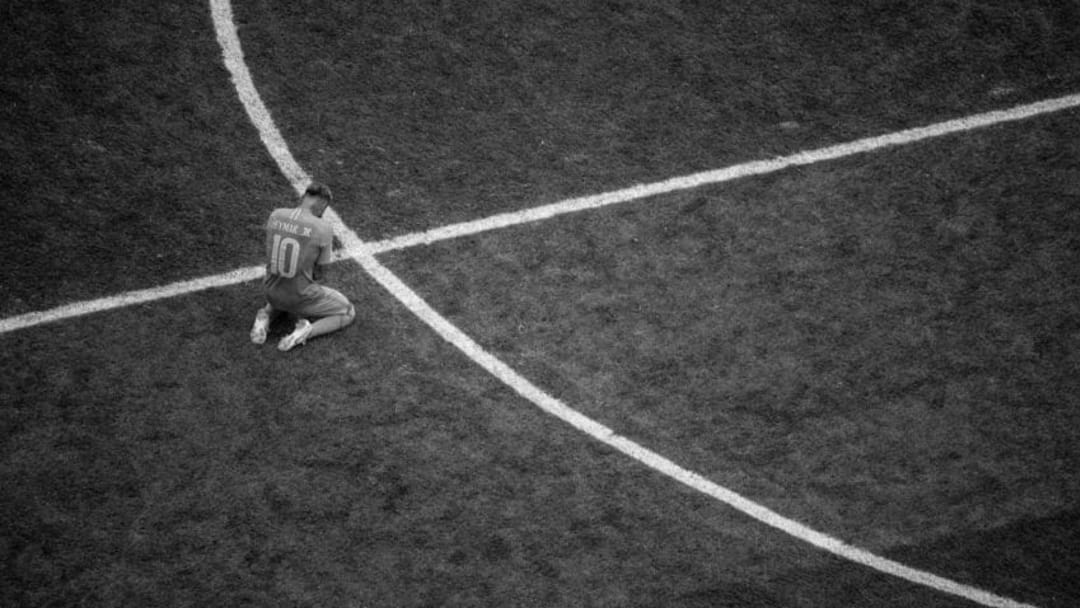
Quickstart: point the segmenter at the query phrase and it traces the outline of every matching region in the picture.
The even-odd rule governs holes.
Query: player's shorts
[[[288,312],[301,317],[320,317],[346,315],[352,310],[352,305],[343,294],[332,288],[318,284],[312,283],[305,288],[299,295],[293,294],[286,294],[271,290],[266,293],[267,300],[275,310]]]

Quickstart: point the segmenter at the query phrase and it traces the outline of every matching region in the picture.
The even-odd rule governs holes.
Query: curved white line
[[[426,303],[423,299],[378,261],[357,234],[343,224],[337,214],[330,211],[327,216],[341,232],[339,236],[348,250],[356,253],[353,258],[384,287],[431,328],[486,370],[542,409],[617,450],[760,521],[841,557],[892,575],[988,606],[1017,608],[1028,605],[886,559],[804,526],[684,468],[587,417],[552,397],[485,350]],[[239,95],[268,149],[280,166],[288,169],[286,176],[299,192],[310,180],[293,158],[258,96],[244,61],[233,19],[229,0],[209,0],[217,36]]]

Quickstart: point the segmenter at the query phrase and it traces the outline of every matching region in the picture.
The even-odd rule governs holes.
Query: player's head
[[[317,182],[313,182],[307,186],[301,198],[301,206],[306,208],[317,217],[321,217],[332,201],[332,193],[330,189],[327,185]]]

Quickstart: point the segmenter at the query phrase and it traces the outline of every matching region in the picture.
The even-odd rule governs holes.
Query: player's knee
[[[347,313],[343,316],[342,327],[346,326],[350,324],[355,320],[356,314],[354,305],[350,303]]]

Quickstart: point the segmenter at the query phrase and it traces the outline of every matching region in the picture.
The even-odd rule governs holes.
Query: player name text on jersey
[[[273,220],[271,224],[271,229],[287,232],[298,235],[308,237],[312,235],[312,228],[289,223],[278,220]]]

